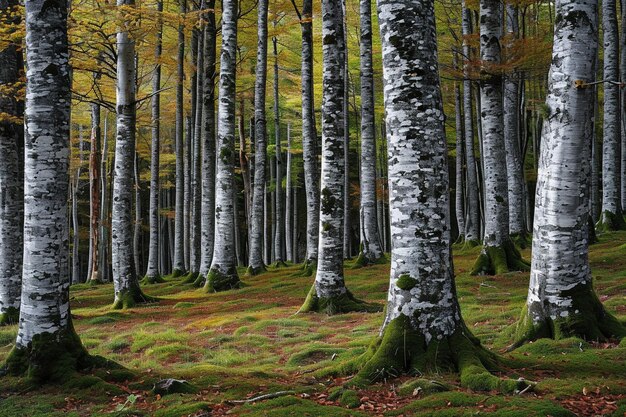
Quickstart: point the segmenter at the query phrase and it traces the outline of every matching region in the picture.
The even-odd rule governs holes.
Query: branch
[[[251,398],[244,400],[230,400],[224,401],[228,404],[243,404],[255,402],[265,400],[271,399],[283,396],[291,395],[295,394],[295,391],[278,391],[278,392],[262,395]]]

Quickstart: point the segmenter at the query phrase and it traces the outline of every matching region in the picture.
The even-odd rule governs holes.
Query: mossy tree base
[[[204,291],[210,293],[218,292],[241,288],[243,284],[240,279],[235,268],[227,273],[221,273],[218,269],[211,269],[206,278],[206,282],[204,286]]]
[[[246,271],[245,275],[248,276],[256,276],[261,274],[267,272],[267,269],[265,265],[260,265],[262,266],[255,267],[249,266]]]
[[[135,287],[135,288],[117,293],[112,308],[115,309],[124,309],[131,308],[137,305],[158,302],[158,298],[152,297],[147,295],[143,293],[139,287]]]
[[[502,246],[484,246],[480,254],[476,260],[472,269],[471,275],[497,275],[507,273],[513,271],[530,271],[530,264],[522,258],[520,253],[511,240],[507,240]]]
[[[181,270],[177,269],[174,269],[170,275],[167,277],[171,279],[176,279],[181,277],[185,275],[185,272]]]
[[[188,273],[182,277],[181,282],[182,285],[187,284],[192,284],[197,280],[199,273],[195,272],[190,272]]]
[[[313,260],[309,259],[304,262],[301,267],[299,271],[293,274],[292,276],[301,277],[308,277],[312,276],[315,272],[317,264],[316,260]]]
[[[196,288],[200,288],[204,286],[206,281],[206,274],[204,274],[198,273],[196,277],[196,278],[192,284],[193,287]]]
[[[515,246],[520,248],[523,249],[529,248],[532,244],[532,238],[531,234],[524,232],[522,233],[515,233],[510,235],[511,240]]]
[[[374,259],[368,256],[364,252],[360,252],[351,269],[357,269],[369,266],[383,264],[387,262],[387,257],[383,254],[378,258]]]
[[[378,304],[369,303],[356,299],[348,290],[341,296],[326,298],[319,298],[314,284],[310,290],[303,304],[298,313],[315,312],[322,312],[331,315],[353,312],[381,312],[384,307]]]
[[[360,370],[349,384],[355,386],[363,386],[403,375],[420,375],[426,373],[459,372],[462,386],[478,391],[489,391],[496,390],[508,393],[523,389],[526,383],[515,380],[499,378],[491,374],[490,369],[495,369],[497,365],[497,357],[482,347],[480,343],[469,331],[463,323],[459,323],[456,332],[440,340],[432,340],[427,344],[425,338],[420,331],[414,328],[409,317],[401,315],[386,326],[382,337],[376,339],[358,360]]]
[[[590,214],[588,217],[588,239],[589,245],[591,245],[599,242],[592,216]]]
[[[281,268],[288,267],[288,266],[284,261],[280,260],[276,261],[272,264],[273,269],[274,268],[277,269]]]
[[[621,339],[626,337],[626,327],[619,322],[615,317],[606,310],[598,298],[591,284],[584,284],[564,292],[565,296],[570,296],[572,301],[571,313],[567,316],[554,319],[544,314],[545,318],[538,322],[534,322],[532,310],[541,306],[531,306],[529,311],[528,305],[524,306],[520,320],[517,325],[514,342],[507,350],[512,350],[526,343],[542,338],[549,338],[557,340],[572,337],[577,337],[589,341],[604,341],[614,339]]]
[[[606,211],[601,213],[600,219],[596,225],[596,230],[599,232],[606,232],[622,230],[626,230],[626,221],[621,213],[617,214]]]
[[[4,326],[17,324],[19,321],[19,309],[18,309],[14,307],[8,307],[5,312],[1,313],[0,314],[0,326]]]
[[[158,274],[154,276],[146,276],[141,280],[141,284],[144,285],[150,285],[159,284],[167,282],[165,279]]]

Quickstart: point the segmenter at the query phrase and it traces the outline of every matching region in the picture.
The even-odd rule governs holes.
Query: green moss
[[[166,279],[176,279],[181,277],[186,274],[184,272],[184,271],[178,269],[174,269],[171,274],[166,277]]]
[[[114,302],[112,308],[115,309],[122,309],[131,308],[139,304],[144,304],[157,302],[158,298],[149,296],[143,293],[139,286],[133,285],[130,289],[126,290],[116,293]]]
[[[242,283],[240,280],[236,269],[234,268],[226,274],[222,273],[216,268],[212,268],[207,275],[204,291],[210,293],[242,288]]]
[[[606,211],[603,211],[601,215],[600,219],[596,225],[596,230],[603,233],[606,232],[622,230],[626,230],[626,222],[623,217],[622,213],[616,214]]]
[[[331,358],[335,354],[337,354],[346,351],[342,348],[326,347],[312,347],[299,352],[292,354],[287,363],[287,364],[291,366],[306,365],[320,361],[327,360]]]
[[[164,283],[166,282],[166,280],[158,274],[157,275],[151,276],[146,275],[141,281],[141,284],[146,285],[150,285]]]
[[[67,328],[56,333],[41,333],[34,336],[31,343],[24,347],[14,347],[7,358],[2,368],[3,372],[12,375],[25,375],[28,379],[38,383],[50,381],[65,381],[78,370],[88,367],[92,364],[92,359],[84,348],[70,321]]]
[[[343,406],[349,408],[356,408],[360,406],[361,402],[358,394],[356,391],[347,389],[343,391],[339,400],[339,403]]]
[[[288,266],[285,262],[281,260],[278,260],[272,264],[272,267],[276,269],[283,268],[287,267]]]
[[[285,396],[278,398],[252,404],[248,404],[234,410],[234,414],[245,416],[256,416],[260,417],[265,416],[280,417],[303,416],[345,417],[359,417],[367,415],[355,410],[349,410],[341,407],[325,406],[318,404],[312,400],[308,400],[292,396]]]
[[[245,275],[248,276],[256,276],[268,271],[265,265],[260,265],[262,266],[256,267],[249,266],[246,271]]]
[[[199,274],[196,272],[190,272],[188,273],[182,277],[181,282],[181,284],[193,284],[197,279]]]
[[[406,274],[402,275],[397,279],[396,284],[397,287],[403,290],[409,290],[415,287],[418,283],[419,282],[415,279]]]
[[[388,261],[386,257],[383,253],[380,258],[372,258],[366,255],[366,253],[361,250],[351,269],[357,269],[373,265],[384,264]]]
[[[521,233],[515,233],[510,235],[511,240],[515,246],[524,249],[529,248],[532,243],[532,239],[531,235],[525,232]]]
[[[470,275],[498,275],[507,273],[511,271],[530,271],[530,265],[527,261],[523,260],[520,253],[511,240],[507,240],[500,246],[484,246],[481,252],[475,262]]]
[[[348,290],[343,294],[339,296],[327,298],[325,297],[321,298],[317,296],[315,285],[313,285],[310,290],[302,306],[298,313],[315,312],[324,312],[329,315],[339,314],[351,312],[377,312],[382,311],[382,306],[377,304],[367,303],[361,300],[356,299]]]
[[[302,265],[299,271],[293,274],[292,275],[292,276],[297,277],[309,277],[313,275],[316,269],[317,262],[313,259],[307,259]]]
[[[14,307],[9,307],[2,313],[0,313],[0,326],[11,325],[17,324],[19,321],[19,309],[18,309]]]
[[[554,319],[543,313],[540,305],[531,305],[530,309],[539,309],[538,314],[531,314],[528,305],[524,306],[516,328],[514,344],[508,349],[513,349],[527,342],[543,338],[549,338],[557,340],[573,337],[577,337],[586,340],[602,341],[613,338],[621,338],[626,337],[626,328],[611,314],[606,310],[598,298],[591,283],[589,282],[570,289],[562,293],[563,298],[572,298],[572,309],[576,313]],[[533,321],[532,316],[545,316],[544,320],[537,322]]]
[[[398,391],[400,395],[407,396],[411,396],[416,394],[427,395],[440,392],[448,391],[452,388],[445,383],[433,380],[431,379],[420,378],[411,380],[401,384]]]
[[[197,303],[189,302],[178,302],[180,303],[176,303],[173,307],[175,309],[187,309],[195,306],[196,304]]]
[[[188,403],[178,404],[159,409],[155,412],[154,417],[177,417],[184,416],[199,415],[199,412],[204,411],[208,413],[211,411],[210,405],[205,402],[195,402],[193,403]]]

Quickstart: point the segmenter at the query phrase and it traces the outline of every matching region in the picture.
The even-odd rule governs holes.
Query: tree
[[[481,119],[483,138],[483,152],[485,203],[485,230],[482,250],[473,267],[472,274],[499,274],[514,270],[528,270],[528,266],[511,240],[509,234],[509,220],[507,166],[504,135],[502,77],[496,67],[501,63],[501,50],[500,39],[502,35],[502,3],[496,0],[480,0],[480,47],[482,70],[482,77],[480,87],[481,111]]]
[[[186,272],[185,263],[185,237],[184,233],[185,225],[184,209],[185,177],[183,133],[184,128],[183,107],[184,59],[185,52],[183,23],[180,21],[178,29],[177,80],[176,91],[175,148],[176,160],[175,183],[176,196],[175,194],[175,219],[174,242],[174,262],[172,276],[178,276],[182,275]],[[186,12],[186,0],[179,0],[180,4],[180,18],[181,20]]]
[[[100,244],[100,227],[101,205],[101,180],[100,176],[101,154],[101,146],[102,138],[100,125],[101,119],[101,106],[97,103],[92,103],[90,107],[91,109],[91,140],[89,164],[90,196],[90,261],[88,278],[89,282],[101,283],[99,258]]]
[[[341,3],[333,0],[322,0],[323,84],[322,123],[322,161],[319,248],[319,256],[315,282],[299,312],[325,311],[329,314],[343,313],[351,311],[369,311],[377,308],[354,298],[345,285],[343,273],[344,167],[345,161],[344,149],[345,145],[343,117],[344,117],[344,75],[345,51],[343,17],[343,9]]]
[[[235,263],[233,190],[234,186],[235,126],[237,40],[237,10],[238,2],[234,0],[224,0],[222,15],[222,42],[220,66],[219,100],[218,117],[217,144],[215,215],[215,243],[212,264],[206,280],[205,290],[209,292],[217,292],[237,288],[241,286]]]
[[[201,139],[203,143],[201,206],[201,251],[199,275],[193,285],[202,286],[209,271],[212,261],[214,245],[215,217],[215,100],[216,42],[215,0],[207,0],[207,7],[206,24],[204,28],[204,59],[203,63],[202,122]]]
[[[267,270],[263,261],[264,215],[266,175],[267,145],[266,112],[265,106],[266,96],[267,61],[267,32],[268,0],[258,0],[258,11],[257,32],[258,36],[257,45],[257,58],[255,74],[254,119],[255,139],[253,197],[251,215],[251,230],[249,242],[250,243],[248,275],[256,275]]]
[[[406,373],[455,368],[461,373],[461,384],[472,388],[509,390],[515,387],[515,381],[503,381],[489,373],[485,367],[494,365],[495,357],[485,350],[464,324],[456,296],[451,250],[447,145],[444,129],[443,105],[437,68],[437,43],[433,0],[378,0],[378,11],[383,55],[384,97],[388,138],[390,200],[392,238],[390,284],[386,314],[380,336],[360,360],[365,362],[351,383],[358,385]]]
[[[316,126],[315,119],[313,66],[313,11],[312,0],[303,0],[301,14],[293,1],[292,1],[300,19],[302,38],[301,79],[302,105],[302,138],[306,203],[306,242],[307,254],[302,270],[302,275],[311,276],[317,264],[319,235],[319,206],[320,202],[319,175]]]
[[[471,56],[471,50],[468,38],[472,32],[472,25],[471,12],[463,1],[462,14],[463,54],[464,58],[463,71],[463,104],[465,149],[466,167],[466,213],[464,237],[466,244],[473,246],[477,245],[480,239],[480,206],[478,190],[478,182],[477,169],[474,150],[474,125],[472,99],[472,83],[469,72],[469,63]]]
[[[595,79],[595,58],[598,37],[597,16],[597,2],[590,0],[562,0],[556,3],[553,53],[546,106],[549,113],[542,136],[533,232],[533,249],[531,275],[527,301],[517,328],[515,346],[540,338],[564,338],[575,336],[590,340],[602,340],[616,336],[626,336],[626,330],[603,306],[594,292],[588,256],[588,240],[590,149],[588,139],[592,134],[594,89],[586,85]]]
[[[67,3],[62,0],[52,3],[41,0],[31,0],[26,3],[26,45],[27,83],[25,117],[25,175],[29,180],[24,183],[24,251],[22,301],[16,343],[4,365],[4,371],[13,374],[24,374],[36,380],[58,379],[87,362],[88,355],[74,330],[70,313],[69,292],[70,281],[68,264],[69,252],[68,215],[70,110],[71,101],[69,56],[67,36]]]
[[[360,48],[361,86],[361,169],[360,182],[361,198],[360,202],[361,232],[360,253],[355,265],[366,265],[378,262],[383,256],[377,225],[376,188],[376,149],[374,83],[372,47],[371,0],[360,0],[360,34],[361,44]]]
[[[620,153],[621,141],[620,127],[621,119],[620,114],[619,59],[619,39],[615,0],[602,0],[602,25],[604,37],[604,79],[607,80],[604,84],[603,154],[602,163],[602,211],[598,226],[600,230],[626,230],[626,223],[624,219],[621,204],[621,157]]]
[[[274,70],[273,96],[274,98],[274,122],[275,144],[275,190],[274,194],[275,202],[275,209],[272,220],[275,225],[274,244],[274,265],[278,267],[285,266],[284,259],[284,247],[285,243],[284,234],[284,219],[282,182],[283,176],[283,165],[280,130],[280,118],[279,85],[278,46],[278,39],[274,36],[272,40],[273,46]],[[274,27],[277,25],[274,20]]]
[[[8,44],[0,53],[0,118],[0,202],[0,273],[0,326],[17,322],[19,315],[22,274],[22,253],[23,231],[22,227],[24,194],[23,185],[23,146],[24,139],[23,116],[23,103],[17,92],[23,72],[22,54],[17,44]],[[0,0],[0,14],[9,16],[19,4],[16,0]],[[21,18],[3,18],[1,22],[9,27],[15,27],[21,23]],[[3,91],[13,92],[10,95]]]
[[[155,64],[152,82],[152,90],[153,94],[151,106],[151,158],[150,179],[149,234],[149,244],[148,263],[146,275],[144,279],[144,283],[155,283],[163,281],[160,275],[158,262],[160,241],[159,232],[159,207],[160,187],[159,183],[160,167],[160,99],[161,79],[162,31],[162,19],[160,15],[163,11],[163,2],[160,0],[157,3],[158,23],[154,53],[155,60]]]
[[[151,297],[144,295],[140,288],[134,262],[133,245],[132,209],[135,150],[136,122],[136,87],[135,44],[128,31],[121,29],[117,34],[117,135],[116,140],[112,208],[112,239],[111,243],[112,251],[112,265],[115,294],[113,309],[129,308],[139,303],[150,302],[156,300]],[[118,6],[134,7],[134,0],[118,0]]]

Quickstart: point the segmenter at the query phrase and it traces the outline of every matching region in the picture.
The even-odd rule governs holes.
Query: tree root
[[[513,271],[530,271],[530,264],[522,258],[520,253],[511,240],[507,240],[500,246],[484,246],[474,265],[470,275],[498,275],[507,273]]]
[[[621,212],[617,214],[606,211],[603,211],[600,217],[600,219],[596,225],[596,230],[602,233],[606,232],[622,230],[626,230],[626,222]]]
[[[549,338],[557,340],[570,337],[576,337],[591,341],[604,341],[612,339],[620,339],[626,337],[626,327],[619,322],[615,317],[606,310],[598,298],[590,282],[564,292],[564,296],[571,296],[572,304],[571,311],[575,311],[576,313],[554,319],[540,311],[540,316],[546,317],[541,321],[535,323],[532,317],[537,314],[531,314],[533,309],[541,309],[541,305],[524,306],[516,329],[514,343],[507,348],[508,352],[526,343],[542,338]]]
[[[180,284],[181,285],[192,284],[196,281],[199,274],[200,273],[194,272],[190,272],[188,273],[182,277]]]
[[[236,268],[234,268],[226,273],[222,273],[216,268],[212,268],[207,275],[204,287],[204,291],[209,293],[218,292],[241,288],[243,285],[237,273]]]
[[[445,371],[459,373],[462,386],[477,391],[486,391],[497,390],[501,392],[509,393],[522,390],[528,385],[521,380],[503,379],[493,376],[489,370],[497,368],[497,357],[482,347],[480,343],[461,322],[454,333],[440,340],[431,340],[428,344],[420,331],[414,328],[409,317],[401,315],[386,326],[382,337],[377,338],[353,366],[357,365],[360,369],[356,375],[348,384],[355,386],[363,386],[404,375],[420,375],[424,373]]]
[[[313,284],[305,300],[298,313],[317,312],[323,312],[329,315],[341,314],[351,312],[381,312],[384,306],[377,304],[364,302],[355,298],[348,289],[343,295],[327,298],[318,298],[315,286]]]
[[[317,264],[316,260],[308,259],[302,265],[299,271],[291,275],[293,277],[308,277],[313,276],[314,273],[316,269]]]
[[[249,266],[246,271],[245,276],[256,276],[261,274],[267,272],[267,267],[263,264],[261,264],[261,265],[257,267]]]
[[[167,282],[165,279],[158,274],[154,276],[147,276],[147,275],[139,282],[143,285],[148,285],[159,284]]]
[[[372,259],[366,255],[362,250],[358,256],[351,268],[352,269],[358,269],[369,266],[383,264],[387,262],[387,257],[383,254],[378,259]]]
[[[134,286],[130,289],[121,292],[116,294],[112,309],[124,309],[131,308],[139,304],[145,304],[158,302],[160,300],[158,298],[149,296],[143,293],[139,287],[140,286]]]

